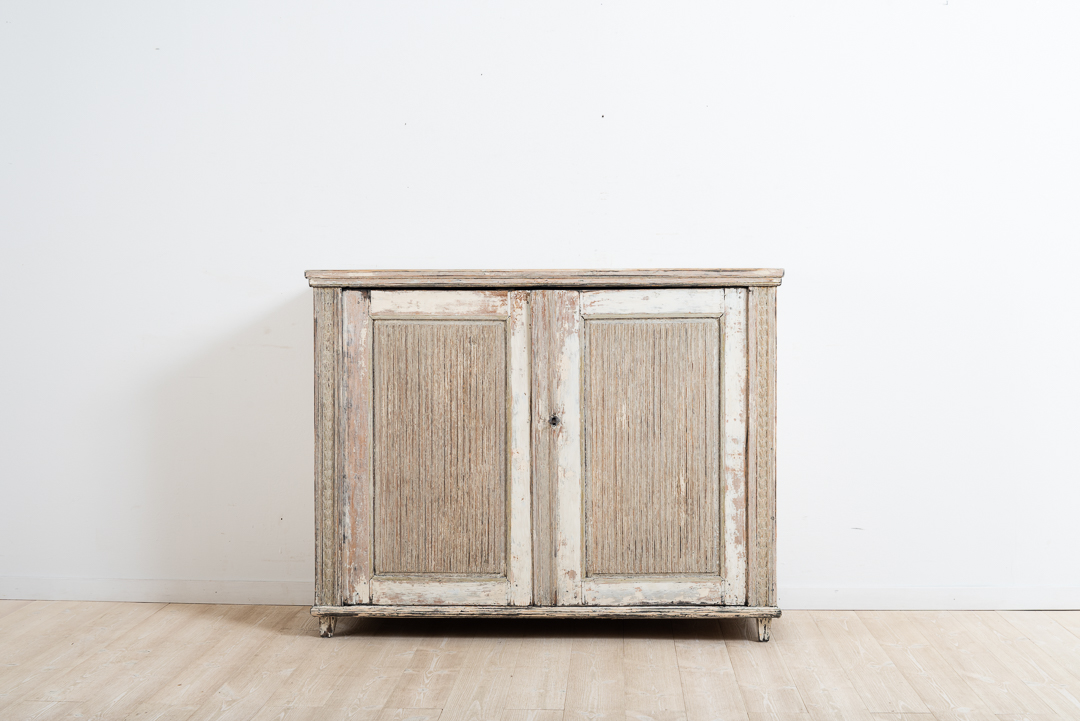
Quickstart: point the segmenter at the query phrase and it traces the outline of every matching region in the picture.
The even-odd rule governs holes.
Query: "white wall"
[[[1080,607],[1080,510],[1077,262],[1080,256],[1080,6],[1074,2],[895,0],[752,3],[409,2],[65,3],[9,0],[0,5],[0,365],[0,597],[310,602],[313,572],[310,295],[301,273],[307,268],[786,267],[780,294],[779,600],[785,607]]]

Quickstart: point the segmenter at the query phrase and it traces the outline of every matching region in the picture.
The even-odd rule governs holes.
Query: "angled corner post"
[[[749,332],[748,485],[750,489],[748,507],[748,605],[775,607],[777,603],[776,571],[776,287],[757,287],[750,289],[748,316]],[[763,618],[758,620],[758,635],[760,642],[769,640],[771,619]]]
[[[315,399],[315,492],[317,503],[315,535],[316,539],[315,557],[316,571],[315,605],[340,605],[339,579],[340,557],[340,493],[337,470],[337,422],[341,343],[341,300],[342,292],[340,288],[314,288]]]

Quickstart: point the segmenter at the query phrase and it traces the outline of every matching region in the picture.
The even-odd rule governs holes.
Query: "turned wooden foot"
[[[332,616],[322,616],[320,619],[320,635],[325,638],[329,638],[332,637],[335,629],[337,617]]]
[[[770,638],[771,618],[756,618],[758,638],[760,642],[767,642]]]

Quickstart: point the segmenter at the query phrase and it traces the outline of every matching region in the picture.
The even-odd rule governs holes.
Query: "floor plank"
[[[525,629],[506,704],[506,709],[523,710],[560,710],[564,709],[571,657],[573,623],[562,620],[539,620],[533,627]]]
[[[930,713],[928,708],[859,618],[854,611],[814,611],[811,615],[827,644],[869,711],[873,713]]]
[[[746,710],[753,720],[753,714],[769,713],[774,714],[808,713],[798,690],[783,661],[778,645],[772,642],[758,643],[754,622],[742,619],[721,621],[719,625],[727,647],[728,653],[740,690]]]
[[[141,721],[198,721],[226,719],[308,721],[1080,721],[1080,612],[788,612],[774,622],[771,642],[758,643],[753,622],[702,620],[474,620],[343,619],[334,638],[323,639],[306,607],[289,607],[67,602],[0,602],[0,719],[137,719]]]
[[[687,721],[714,721],[720,719],[727,721],[748,721],[748,716],[736,676],[718,622],[714,620],[688,620],[673,622],[673,635],[686,711]]]
[[[569,673],[564,710],[564,721],[580,721],[585,718],[600,721],[609,718],[625,719],[626,702],[622,631],[624,623],[620,621],[603,620],[589,625],[589,632],[580,629],[573,640]]]
[[[983,700],[994,714],[1024,713],[1053,714],[1052,709],[1005,665],[996,658],[966,630],[957,614],[946,612],[932,612],[922,611],[908,613],[929,642]]]
[[[871,714],[850,680],[843,671],[810,613],[806,611],[785,612],[784,623],[774,623],[773,642],[778,641],[777,648],[788,672],[799,691],[802,700],[813,721],[873,721]]]
[[[1030,688],[1058,714],[1065,718],[1080,719],[1080,680],[1063,665],[996,612],[990,611],[952,612],[977,641]]]
[[[937,719],[959,721],[996,721],[993,712],[975,691],[932,646],[910,617],[902,612],[857,612],[860,618],[922,700]]]

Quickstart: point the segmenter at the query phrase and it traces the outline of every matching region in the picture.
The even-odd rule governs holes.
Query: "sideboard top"
[[[561,287],[713,287],[736,286],[779,286],[784,273],[782,269],[644,269],[622,270],[309,270],[304,274],[312,287],[417,288],[486,288]]]

